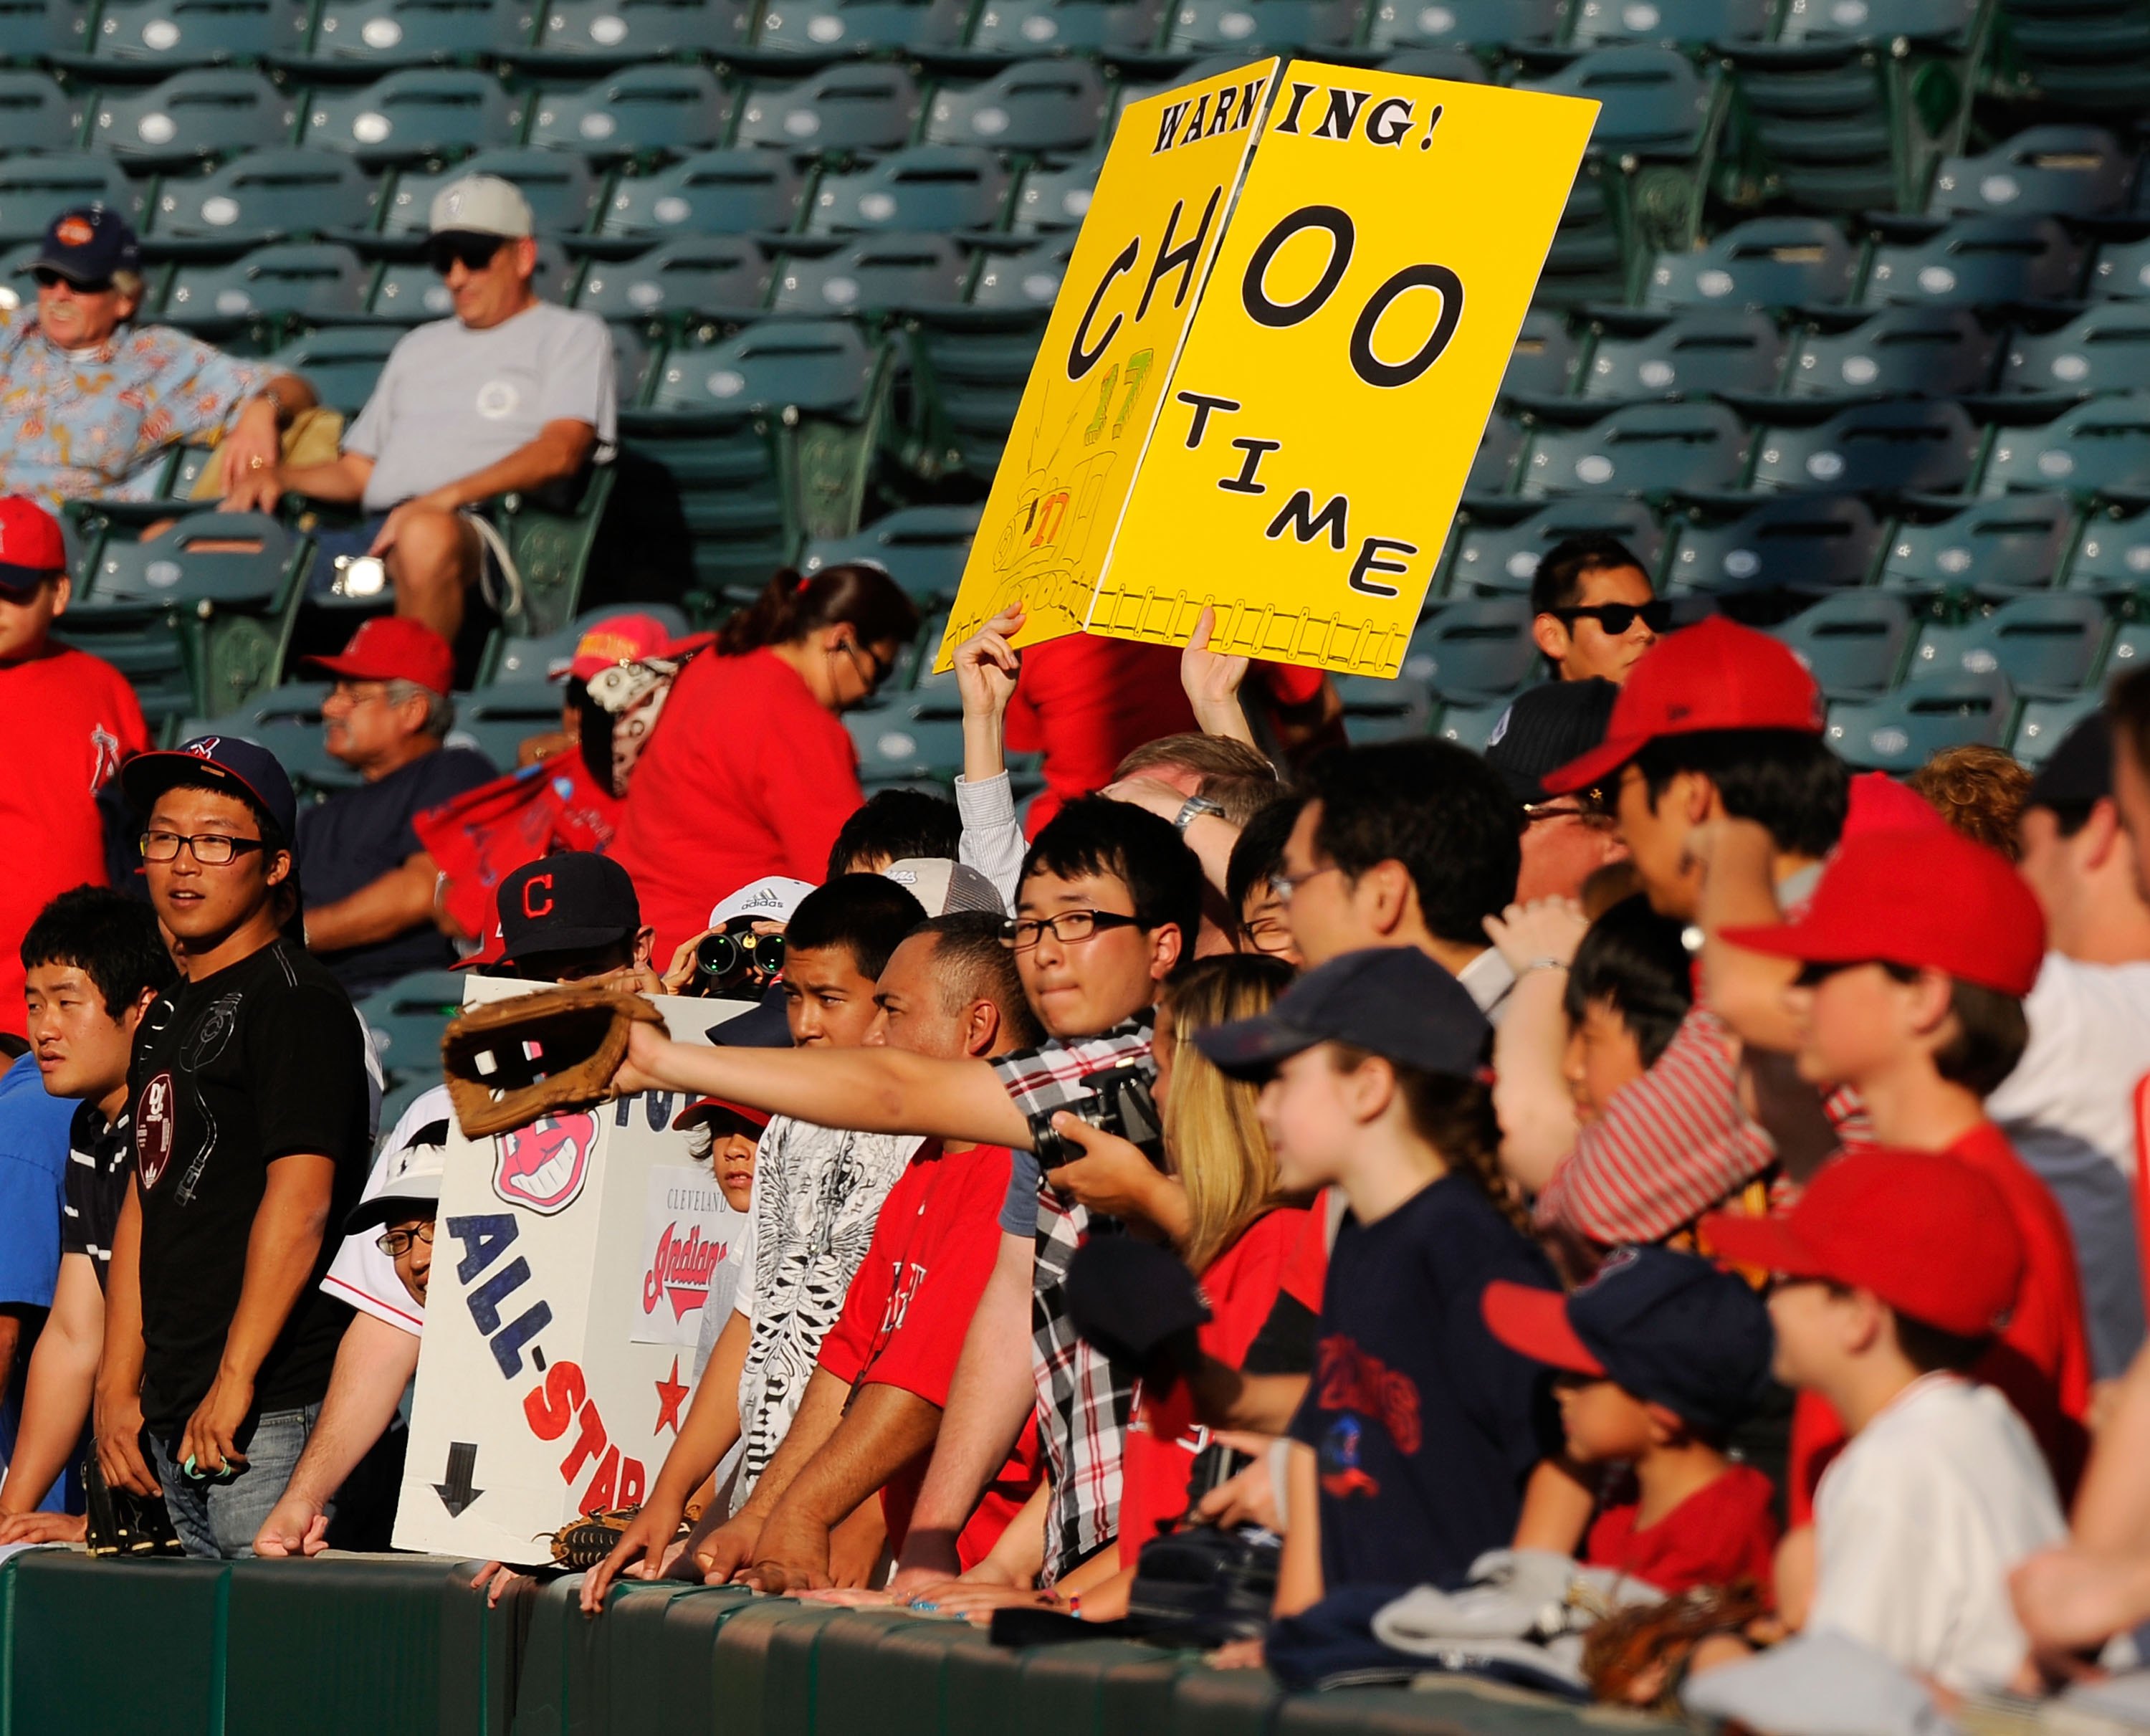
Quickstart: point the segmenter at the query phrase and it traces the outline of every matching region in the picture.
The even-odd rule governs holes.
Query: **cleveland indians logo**
[[[573,1203],[583,1188],[598,1130],[594,1117],[580,1113],[546,1117],[497,1138],[493,1186],[497,1195],[507,1203],[548,1216],[558,1214]]]

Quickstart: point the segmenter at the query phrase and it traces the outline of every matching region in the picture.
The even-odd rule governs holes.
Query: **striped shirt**
[[[109,1124],[93,1103],[85,1101],[78,1105],[71,1124],[68,1167],[64,1175],[60,1252],[84,1254],[92,1259],[101,1289],[106,1283],[113,1240],[133,1171],[134,1144],[130,1108],[123,1108],[118,1118]]]

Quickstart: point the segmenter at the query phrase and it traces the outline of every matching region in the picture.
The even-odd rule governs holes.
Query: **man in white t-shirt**
[[[2025,1002],[2030,1042],[2017,1067],[1987,1101],[1987,1112],[2063,1208],[2074,1239],[2094,1375],[2101,1380],[2119,1378],[2145,1339],[2144,1299],[2132,1194],[2137,1162],[2132,1102],[2135,1083],[2150,1071],[2150,908],[2138,888],[2135,848],[2121,823],[2112,795],[2111,733],[2103,715],[2092,715],[2069,734],[2033,779],[2019,828],[2021,871],[2046,917],[2049,949],[2036,986]]]
[[[514,184],[492,175],[466,175],[437,194],[431,207],[427,257],[452,298],[454,317],[418,326],[398,341],[375,389],[331,463],[290,469],[272,467],[225,502],[232,509],[272,506],[287,491],[326,502],[362,504],[367,521],[356,535],[322,538],[322,554],[370,554],[384,559],[399,613],[417,617],[453,643],[463,618],[465,590],[478,578],[483,551],[470,510],[509,492],[566,498],[592,463],[609,461],[616,431],[616,368],[608,330],[597,315],[539,302],[531,284],[538,258],[530,206]]]

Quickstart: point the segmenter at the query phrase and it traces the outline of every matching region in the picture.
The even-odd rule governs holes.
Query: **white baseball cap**
[[[401,1149],[389,1157],[381,1192],[361,1201],[346,1221],[345,1234],[351,1234],[401,1221],[433,1216],[442,1187],[449,1124],[442,1119],[422,1125]]]
[[[782,876],[770,876],[739,888],[718,903],[710,911],[708,926],[714,930],[736,918],[749,918],[787,924],[801,900],[817,888],[811,883]]]
[[[430,233],[455,232],[523,239],[533,235],[533,216],[525,196],[514,184],[492,174],[469,174],[447,185],[436,195],[430,208],[429,227]]]
[[[881,872],[912,893],[931,919],[956,911],[979,911],[1005,917],[1007,910],[991,880],[976,869],[946,858],[908,858],[892,862]]]

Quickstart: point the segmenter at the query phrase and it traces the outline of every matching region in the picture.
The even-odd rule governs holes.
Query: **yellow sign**
[[[1021,599],[1029,616],[1017,644],[1034,643],[1082,630],[1089,618],[1098,583],[1255,140],[1278,63],[1273,58],[1128,105],[1120,117],[981,520],[937,665],[950,668],[954,648],[1011,602]]]
[[[1032,611],[1024,643],[1076,630],[1181,645],[1205,603],[1217,608],[1216,648],[1356,674],[1396,674],[1597,114],[1594,102],[1295,61],[1278,75],[1211,271],[1173,367],[1158,348],[1142,391],[1156,393],[1153,408],[1129,418],[1071,556],[1037,589],[1019,559],[1026,449],[1012,441],[967,568],[942,657],[1006,601],[1019,597]],[[1107,197],[1169,200],[1144,137],[1138,176],[1124,187],[1103,179],[1017,421],[1017,440],[1040,441],[1041,378],[1063,386],[1070,333],[1131,228]],[[1129,119],[1115,139],[1106,177],[1133,145]],[[1088,496],[1070,486],[1071,521]],[[1136,108],[1181,101],[1178,91]]]

